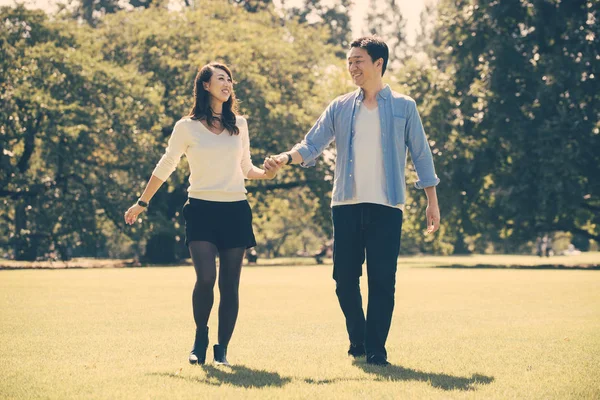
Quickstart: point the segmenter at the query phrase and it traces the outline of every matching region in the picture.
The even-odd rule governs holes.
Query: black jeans
[[[332,207],[332,214],[334,230],[334,241],[333,258],[334,262],[333,277],[336,282],[336,292],[340,305],[345,316],[350,342],[354,344],[365,344],[367,355],[377,354],[387,357],[385,345],[390,327],[394,303],[396,270],[400,244],[403,211],[396,208],[370,203],[336,206]],[[359,279],[362,274],[362,265],[365,260],[366,251],[368,286],[368,303],[366,320],[363,310],[359,283]]]

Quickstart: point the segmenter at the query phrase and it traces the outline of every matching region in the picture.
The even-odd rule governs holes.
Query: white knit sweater
[[[226,129],[219,136],[211,132],[200,122],[187,117],[180,120],[176,123],[168,143],[166,151],[154,169],[153,174],[162,181],[166,181],[176,168],[183,154],[185,153],[190,167],[190,172],[188,194],[192,198],[215,201],[237,201],[246,199],[246,191],[244,181],[253,166],[250,155],[248,127],[245,118],[237,116],[236,124],[240,131],[239,135],[230,135]]]

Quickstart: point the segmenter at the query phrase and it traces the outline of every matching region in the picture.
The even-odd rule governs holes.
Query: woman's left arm
[[[272,170],[266,171],[253,165],[251,160],[248,128],[247,121],[243,119],[244,122],[239,126],[242,143],[242,154],[241,167],[246,179],[273,179],[277,174],[278,168]]]
[[[250,179],[273,179],[277,175],[277,171],[272,170],[270,171],[266,171],[253,165],[251,170],[249,172],[248,170],[247,178]]]

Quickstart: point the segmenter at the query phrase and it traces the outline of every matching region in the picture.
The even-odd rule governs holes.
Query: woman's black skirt
[[[243,247],[248,248],[256,246],[252,225],[252,211],[247,201],[221,202],[189,198],[183,208],[183,215],[185,220],[186,246],[192,241],[207,241],[213,243],[219,249],[223,249]]]

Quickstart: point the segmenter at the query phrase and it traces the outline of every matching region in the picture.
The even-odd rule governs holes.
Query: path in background
[[[574,256],[563,256],[543,257],[520,255],[478,255],[456,256],[403,256],[398,259],[398,268],[427,267],[452,267],[456,268],[471,267],[516,268],[530,267],[563,268],[575,267],[588,268],[600,268],[600,252],[589,252]],[[45,261],[29,262],[0,259],[0,269],[40,269],[89,268],[116,268],[134,266],[133,260],[76,258],[68,262],[54,261]],[[259,257],[257,266],[286,266],[315,265],[317,260],[313,257],[287,257],[268,259]],[[181,261],[180,266],[191,265],[191,259]],[[324,264],[332,264],[331,258],[323,258]]]

